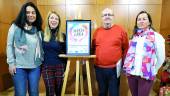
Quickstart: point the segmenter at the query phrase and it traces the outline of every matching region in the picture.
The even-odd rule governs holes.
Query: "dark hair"
[[[142,11],[138,13],[136,17],[135,25],[133,31],[133,35],[136,34],[138,28],[137,25],[137,20],[139,15],[144,13],[147,14],[150,24],[149,27],[154,30],[155,30],[152,25],[152,21],[151,17],[149,13],[145,11]]]
[[[36,18],[35,22],[32,23],[32,25],[36,27],[38,31],[42,30],[42,18],[39,11],[38,12],[38,8],[33,4],[35,3],[29,2],[28,2],[24,4],[21,9],[17,17],[14,22],[17,26],[24,30],[24,26],[27,21],[26,12],[26,8],[29,6],[33,7],[35,10],[36,14]]]

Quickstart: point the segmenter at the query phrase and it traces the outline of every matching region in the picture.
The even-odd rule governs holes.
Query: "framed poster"
[[[80,55],[84,56],[82,55],[90,55],[90,51],[91,37],[91,20],[67,20],[66,23],[66,51],[67,55],[74,55],[74,56],[76,55],[80,56]]]

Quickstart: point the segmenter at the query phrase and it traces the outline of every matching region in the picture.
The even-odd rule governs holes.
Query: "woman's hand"
[[[16,66],[9,66],[9,72],[12,76],[13,75],[16,73]]]

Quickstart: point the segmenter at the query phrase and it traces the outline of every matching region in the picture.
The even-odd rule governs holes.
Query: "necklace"
[[[25,30],[31,30],[32,28],[32,26],[29,26],[27,23],[24,27]]]

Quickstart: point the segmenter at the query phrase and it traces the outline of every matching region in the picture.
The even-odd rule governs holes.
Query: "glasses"
[[[107,13],[105,14],[103,14],[102,17],[109,16],[115,16],[113,14]]]

